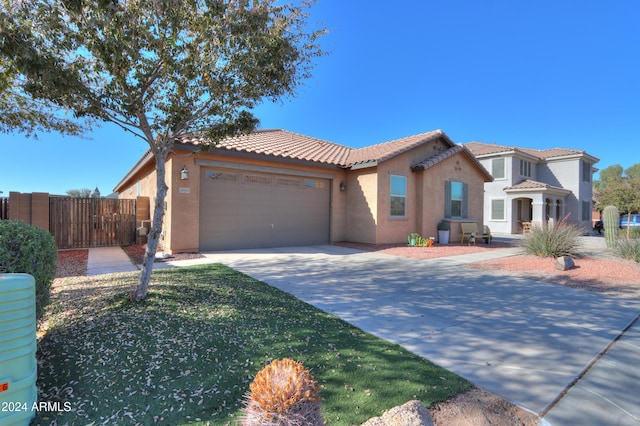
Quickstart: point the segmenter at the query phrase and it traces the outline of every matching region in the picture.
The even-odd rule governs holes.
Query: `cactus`
[[[302,364],[287,358],[280,360],[275,360],[259,372],[250,385],[250,391],[246,397],[246,405],[243,411],[242,426],[256,425],[267,426],[303,426],[324,425],[320,411],[320,398],[318,394],[319,386],[310,373]]]
[[[605,234],[605,238],[606,244],[608,248],[613,248],[618,235],[619,219],[619,213],[618,209],[614,206],[606,206],[603,211],[603,217]]]

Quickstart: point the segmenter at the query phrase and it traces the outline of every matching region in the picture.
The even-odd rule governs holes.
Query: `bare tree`
[[[84,117],[114,123],[146,142],[155,157],[157,186],[153,218],[142,270],[137,289],[131,294],[132,300],[142,300],[146,297],[161,230],[166,193],[165,162],[177,138],[189,133],[199,133],[213,144],[225,137],[251,132],[259,122],[249,111],[265,98],[273,100],[293,94],[302,81],[310,76],[314,58],[323,54],[317,42],[324,29],[310,30],[307,18],[312,1],[303,0],[299,6],[271,0],[189,0],[109,1],[3,0],[4,9],[0,14],[0,65],[13,71],[5,79],[13,94],[26,102],[41,102],[58,105],[80,119]]]

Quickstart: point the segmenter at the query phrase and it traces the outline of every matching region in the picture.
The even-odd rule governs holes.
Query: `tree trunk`
[[[141,301],[146,298],[148,291],[148,286],[153,269],[155,257],[160,238],[162,231],[162,226],[165,209],[164,204],[168,188],[165,181],[166,167],[166,161],[168,150],[162,148],[155,153],[156,169],[156,191],[155,204],[151,229],[148,236],[142,271],[139,280],[137,289],[131,293],[130,297],[132,301]]]

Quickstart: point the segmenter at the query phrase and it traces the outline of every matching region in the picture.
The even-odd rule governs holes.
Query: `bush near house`
[[[37,320],[41,317],[45,307],[49,303],[50,285],[55,277],[56,271],[57,250],[54,238],[50,233],[40,228],[29,225],[21,221],[11,220],[2,220],[0,224],[0,273],[25,273],[30,274],[35,278],[36,286],[36,314]]]
[[[627,237],[627,231],[629,231],[629,238],[632,239],[639,239],[640,237],[640,227],[632,227],[627,230],[627,228],[626,227],[622,227],[619,231],[619,238],[624,239],[628,238]]]
[[[527,253],[541,257],[553,257],[570,256],[574,257],[577,252],[578,244],[578,238],[582,233],[578,226],[563,220],[552,225],[536,226],[532,227],[531,232],[527,233],[523,241],[523,245]]]
[[[636,262],[640,262],[640,239],[636,237],[627,239],[625,238],[619,239],[615,249],[617,255],[622,258],[632,260]]]

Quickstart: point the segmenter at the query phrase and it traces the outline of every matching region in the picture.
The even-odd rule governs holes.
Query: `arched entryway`
[[[515,213],[514,221],[512,223],[512,233],[522,233],[522,222],[531,222],[533,217],[533,209],[532,198],[522,197],[513,199],[513,210]]]

